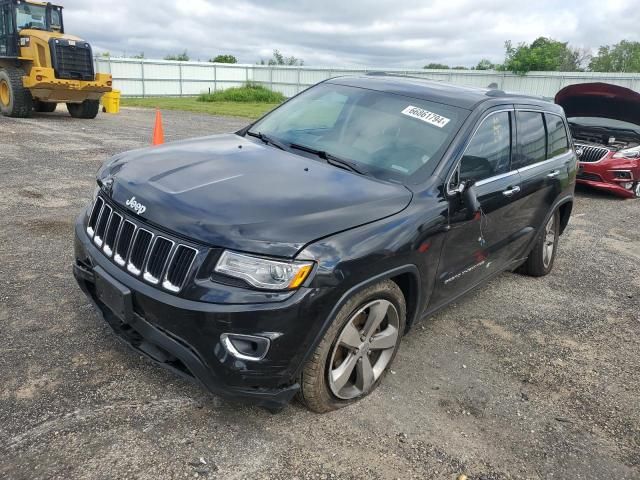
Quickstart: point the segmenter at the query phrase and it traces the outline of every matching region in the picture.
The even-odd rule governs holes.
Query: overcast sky
[[[241,63],[254,63],[270,56],[273,49],[304,59],[306,65],[344,65],[398,67],[421,67],[430,62],[473,66],[483,57],[499,63],[504,59],[504,41],[510,39],[515,43],[545,36],[568,42],[575,46],[594,49],[603,44],[618,43],[621,39],[640,40],[640,7],[637,0],[529,0],[395,0],[391,1],[339,0],[248,0],[150,0],[145,2],[129,0],[61,0],[64,10],[66,31],[81,36],[92,43],[95,52],[110,51],[112,55],[144,53],[147,58],[158,58],[187,49],[192,60],[205,60],[220,53],[234,54]]]

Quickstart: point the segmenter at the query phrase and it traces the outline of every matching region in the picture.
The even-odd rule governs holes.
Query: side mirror
[[[474,217],[477,212],[481,210],[481,205],[478,199],[474,180],[470,180],[461,184],[464,185],[464,189],[462,193],[462,199],[467,211],[467,215],[469,219]]]

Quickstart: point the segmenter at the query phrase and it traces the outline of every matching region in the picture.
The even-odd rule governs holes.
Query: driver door
[[[511,158],[514,141],[514,114],[512,109],[500,109],[487,114],[480,123],[467,146],[454,175],[448,186],[450,200],[449,223],[450,228],[445,239],[430,308],[436,308],[471,289],[493,273],[499,271],[509,260],[509,246],[512,242],[513,218],[518,215],[516,201],[518,197],[520,178],[519,173],[511,168]],[[469,212],[460,194],[452,192],[459,184],[475,180],[474,190],[481,209],[476,212]]]

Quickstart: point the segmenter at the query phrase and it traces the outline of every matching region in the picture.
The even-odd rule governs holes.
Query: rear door
[[[513,162],[521,177],[521,191],[517,202],[520,215],[518,221],[527,233],[524,241],[513,254],[517,257],[523,257],[528,253],[526,249],[535,234],[546,218],[558,196],[569,181],[569,167],[572,157],[565,122],[561,116],[538,110],[530,110],[518,108],[516,112],[517,144]]]
[[[482,212],[471,216],[457,196],[451,193],[450,228],[445,239],[438,272],[436,287],[432,296],[430,308],[435,308],[468,290],[499,269],[508,261],[515,232],[514,219],[518,214],[514,205],[517,198],[520,181],[519,173],[511,167],[511,156],[514,144],[514,110],[502,108],[488,113],[481,121],[467,146],[448,188],[452,190],[464,180],[476,180],[475,188]]]

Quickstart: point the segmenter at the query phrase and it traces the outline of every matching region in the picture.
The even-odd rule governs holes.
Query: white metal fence
[[[456,84],[481,87],[491,86],[508,91],[548,97],[553,97],[562,88],[570,84],[594,82],[606,82],[626,87],[640,92],[640,74],[622,73],[572,72],[531,72],[523,76],[505,72],[462,70],[436,70],[360,69],[331,68],[217,64],[205,62],[179,62],[147,59],[107,58],[95,58],[96,71],[113,75],[114,87],[120,90],[124,96],[168,96],[197,95],[203,92],[220,90],[241,85],[249,81],[264,85],[289,97],[320,81],[340,75],[357,74],[374,71],[385,71],[391,73],[411,75],[438,81],[444,81]]]

